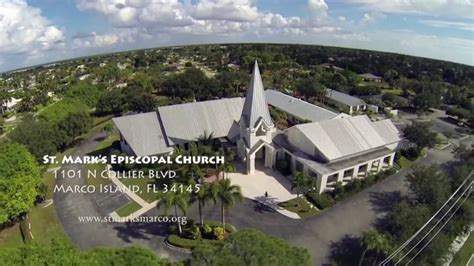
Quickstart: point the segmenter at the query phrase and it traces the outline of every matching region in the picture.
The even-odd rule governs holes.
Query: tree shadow
[[[396,204],[400,202],[403,198],[400,191],[393,191],[389,192],[370,192],[369,197],[369,202],[371,203],[372,207],[373,210],[378,213],[386,213],[392,211]]]
[[[125,223],[120,223],[113,227],[117,232],[117,236],[127,243],[132,243],[134,239],[151,240],[155,236],[167,237],[170,233],[170,227],[171,223],[157,222],[127,222]]]
[[[349,235],[345,235],[340,241],[331,243],[329,259],[337,265],[358,265],[358,261],[363,250],[360,244],[359,238]]]
[[[257,204],[254,205],[254,210],[261,213],[267,212],[268,213],[272,213],[276,212],[276,208],[282,208],[278,206],[278,203],[277,198],[273,197],[269,197],[261,196],[260,197],[256,197],[253,201]]]

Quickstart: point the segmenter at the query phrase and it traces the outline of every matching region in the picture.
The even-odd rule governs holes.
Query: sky
[[[400,53],[457,62],[474,66],[474,0],[0,0],[0,72],[33,65],[82,56],[133,49],[185,44],[218,43],[261,42],[316,44],[367,49]]]

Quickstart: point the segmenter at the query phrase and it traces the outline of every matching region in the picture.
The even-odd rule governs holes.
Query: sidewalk
[[[111,165],[107,165],[108,175],[110,180],[118,187],[130,198],[141,206],[141,209],[140,209],[129,215],[125,217],[121,217],[114,211],[108,215],[114,219],[118,219],[119,218],[123,220],[124,222],[132,220],[137,218],[144,214],[150,210],[156,207],[159,200],[157,200],[151,203],[149,203],[144,200],[134,192],[128,190],[126,186],[117,178],[116,178],[114,174],[111,174],[112,170],[111,169]]]
[[[281,214],[290,218],[296,219],[300,219],[299,215],[289,211],[279,206],[278,203],[284,202],[295,198],[298,196],[291,192],[291,185],[288,179],[275,170],[266,168],[267,169],[256,169],[254,174],[248,175],[239,172],[233,173],[227,173],[227,177],[231,180],[232,183],[241,187],[243,196],[256,201],[270,207]],[[265,192],[269,193],[267,197],[265,197]]]

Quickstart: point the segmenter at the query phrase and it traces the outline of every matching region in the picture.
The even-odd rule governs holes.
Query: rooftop
[[[269,104],[286,112],[301,119],[308,120],[314,122],[331,119],[335,118],[338,114],[296,98],[280,92],[273,90],[266,90],[265,93],[268,104]]]
[[[359,74],[359,76],[360,76],[367,79],[381,80],[382,78],[382,77],[375,75],[371,73],[365,73],[363,74]]]
[[[159,107],[158,110],[161,120],[164,131],[165,130],[168,141],[170,145],[175,145],[197,140],[205,132],[212,133],[214,138],[225,137],[232,139],[233,135],[238,134],[238,129],[234,122],[239,120],[242,110],[244,102],[243,98],[232,98],[182,104]]]
[[[327,120],[313,123],[302,124],[292,127],[300,131],[322,154],[326,158],[330,161],[338,160],[350,156],[358,154],[394,143],[400,140],[398,131],[389,119],[377,122],[371,122],[367,116],[362,115],[347,118]]]
[[[326,96],[331,99],[338,102],[342,103],[349,106],[364,105],[365,105],[365,102],[362,100],[358,98],[335,90],[329,89],[327,89],[327,93]]]

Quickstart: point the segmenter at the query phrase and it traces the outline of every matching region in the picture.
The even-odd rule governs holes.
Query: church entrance
[[[265,145],[261,145],[263,146],[256,152],[255,157],[255,165],[257,169],[261,169],[265,168],[266,150],[267,149]]]

